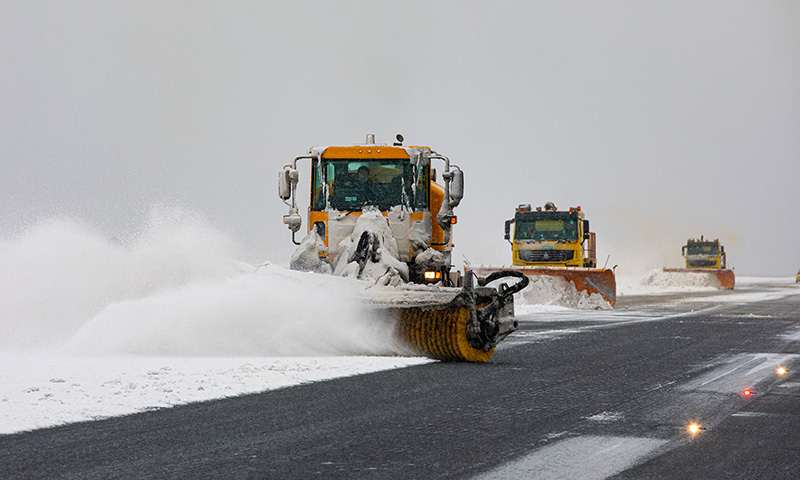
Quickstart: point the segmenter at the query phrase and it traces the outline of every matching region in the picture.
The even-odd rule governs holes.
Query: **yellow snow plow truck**
[[[551,201],[543,207],[537,207],[534,211],[529,204],[518,205],[514,218],[505,222],[505,237],[512,245],[512,267],[475,267],[474,272],[479,275],[486,275],[496,271],[507,270],[517,271],[531,277],[541,276],[560,277],[568,282],[572,282],[578,292],[585,291],[590,295],[594,293],[601,295],[612,307],[615,303],[616,295],[616,283],[614,270],[605,268],[597,268],[595,233],[589,230],[589,221],[585,219],[580,206],[572,208],[567,211],[559,211]]]
[[[724,247],[720,243],[719,239],[707,240],[702,235],[699,239],[688,239],[687,244],[683,246],[681,252],[685,259],[685,268],[664,268],[664,272],[679,273],[684,273],[688,275],[704,275],[719,283],[719,287],[723,289],[733,289],[735,284],[735,278],[733,270],[726,268],[726,255]]]
[[[374,135],[367,135],[366,143],[348,146],[318,146],[297,157],[279,172],[279,196],[290,208],[282,220],[292,232],[292,240],[298,246],[290,262],[291,269],[356,278],[369,282],[367,299],[383,319],[389,317],[397,322],[400,337],[416,351],[431,357],[448,360],[489,361],[498,342],[517,329],[513,308],[513,294],[526,286],[529,279],[517,272],[500,272],[475,280],[473,271],[466,271],[463,277],[451,270],[452,230],[457,218],[453,211],[463,197],[463,174],[460,168],[427,146],[404,146],[401,134],[392,145],[376,144]],[[307,235],[301,243],[294,238],[303,223],[296,200],[299,177],[298,161],[310,160],[310,179]],[[511,284],[499,283],[496,288],[486,285],[513,276]],[[441,170],[442,184],[437,183],[434,162]]]

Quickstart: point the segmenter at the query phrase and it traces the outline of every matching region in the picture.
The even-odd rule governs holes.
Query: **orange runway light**
[[[781,366],[776,369],[777,376],[778,375],[784,375],[787,373],[787,369],[785,367]]]

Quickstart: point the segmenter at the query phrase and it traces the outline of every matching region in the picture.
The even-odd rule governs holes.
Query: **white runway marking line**
[[[783,366],[796,362],[800,356],[796,354],[751,353],[749,354],[740,354],[727,361],[725,365],[717,367],[695,379],[691,380],[681,387],[682,390],[711,391],[722,393],[739,393],[745,388],[749,388],[776,373],[777,366]]]
[[[583,479],[588,480],[603,479],[621,472],[639,463],[668,441],[653,438],[597,436],[584,436],[575,438],[565,439],[541,448],[518,460],[509,463],[475,478],[477,480],[522,478],[555,480],[562,479]]]
[[[800,341],[800,327],[794,327],[792,332],[788,333],[784,335],[781,335],[781,338],[791,341]]]

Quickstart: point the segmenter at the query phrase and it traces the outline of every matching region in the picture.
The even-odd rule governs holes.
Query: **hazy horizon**
[[[800,167],[800,4],[789,1],[745,2],[365,2],[6,2],[0,5],[0,88],[0,240],[13,239],[47,219],[79,219],[118,239],[138,234],[154,208],[181,208],[201,216],[243,246],[243,260],[286,264],[295,246],[281,218],[287,209],[276,193],[277,170],[313,145],[364,143],[367,133],[388,144],[401,132],[409,144],[428,145],[461,167],[465,174],[465,197],[457,211],[455,262],[503,264],[510,262],[510,247],[503,239],[503,223],[520,203],[581,206],[597,235],[599,262],[628,273],[681,264],[680,247],[690,237],[720,238],[738,275],[791,276],[800,266],[798,199]],[[301,193],[309,186],[308,163],[301,165]],[[307,206],[307,195],[300,194],[301,210]]]

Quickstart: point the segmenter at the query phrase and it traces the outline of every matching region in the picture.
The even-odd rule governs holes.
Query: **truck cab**
[[[339,259],[341,242],[354,233],[357,221],[365,211],[378,211],[385,218],[391,243],[390,247],[400,261],[408,264],[410,280],[415,283],[453,282],[451,278],[452,226],[457,222],[453,210],[463,197],[463,174],[459,167],[450,163],[449,159],[426,146],[404,146],[402,135],[398,135],[395,144],[376,144],[374,135],[368,134],[365,144],[320,146],[312,147],[306,155],[299,156],[279,172],[279,196],[291,209],[283,220],[292,232],[292,241],[298,245],[295,235],[301,228],[302,220],[296,200],[299,175],[297,163],[301,160],[310,160],[310,174],[308,219],[307,232],[320,238],[319,259],[331,265]],[[442,183],[437,183],[432,161],[443,162]]]
[[[512,264],[520,266],[554,266],[595,268],[597,264],[595,240],[595,234],[589,231],[589,221],[585,219],[580,207],[571,207],[566,211],[560,211],[549,201],[545,206],[534,209],[528,204],[518,205],[513,220],[507,220],[505,224],[505,239],[512,244]]]
[[[686,268],[726,269],[726,254],[724,248],[720,243],[718,239],[712,240],[705,240],[701,235],[701,239],[689,239],[686,245],[682,247],[682,254],[685,258]]]

